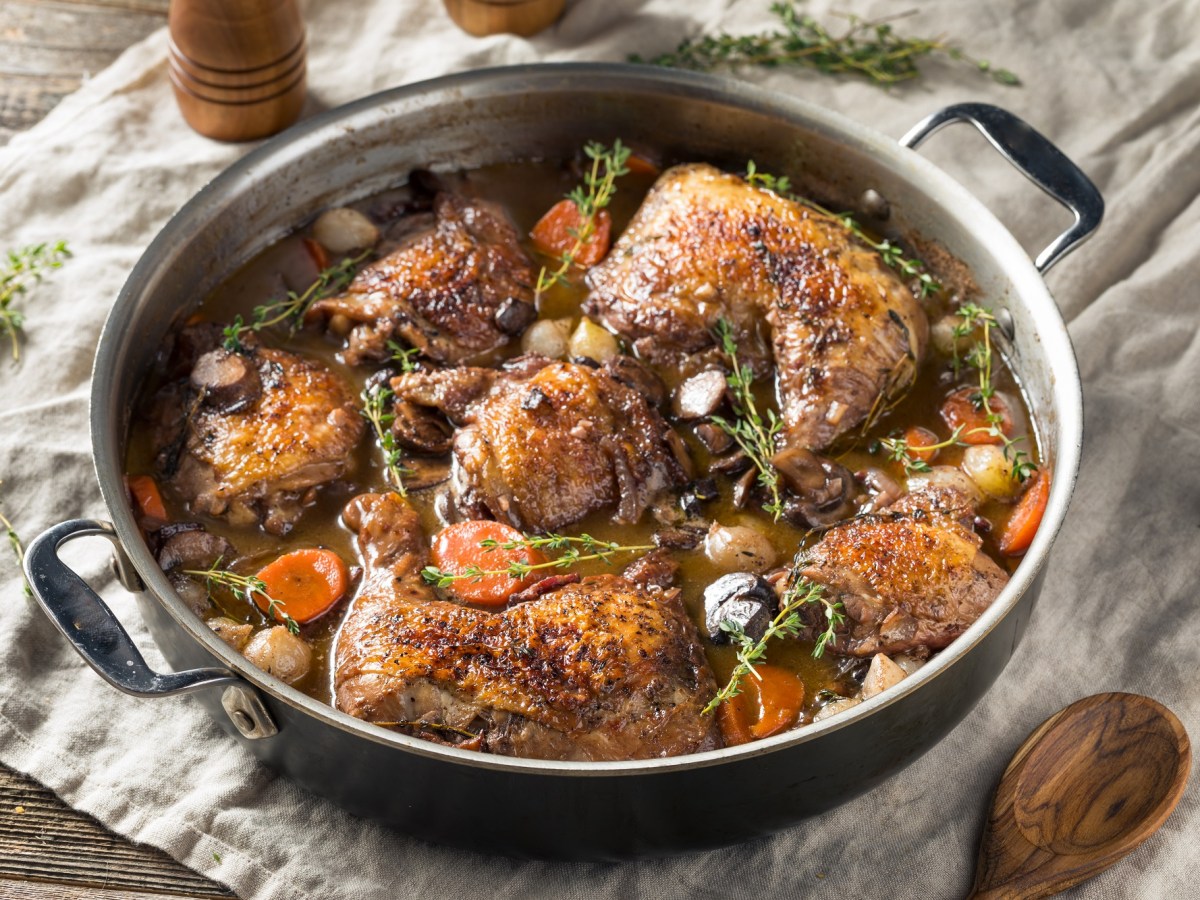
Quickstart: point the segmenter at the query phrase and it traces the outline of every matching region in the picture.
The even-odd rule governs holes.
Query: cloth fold
[[[972,714],[926,756],[873,792],[786,832],[730,850],[620,865],[522,862],[436,847],[356,819],[260,766],[186,698],[138,702],[102,684],[21,594],[21,582],[8,556],[0,559],[0,757],[123,835],[153,845],[253,900],[459,896],[483,891],[494,897],[944,897],[965,893],[991,789],[1019,743],[1043,719],[1078,697],[1109,689],[1147,693],[1172,707],[1193,735],[1200,735],[1196,579],[1200,571],[1200,309],[1192,276],[1200,235],[1200,42],[1194,41],[1200,2],[1055,2],[923,0],[918,13],[894,27],[917,34],[940,34],[1022,77],[1023,88],[1006,88],[957,63],[930,60],[924,78],[885,91],[861,81],[794,70],[746,70],[736,75],[829,106],[895,137],[936,107],[977,99],[1009,108],[1046,134],[1093,177],[1109,202],[1108,218],[1095,238],[1048,276],[1078,349],[1087,407],[1084,462],[1072,509],[1052,555],[1042,600],[1007,670]],[[190,132],[176,111],[167,82],[165,32],[135,46],[0,153],[0,248],[66,237],[76,256],[24,300],[28,338],[20,366],[0,359],[0,507],[26,539],[57,520],[105,514],[91,468],[87,423],[88,377],[99,329],[125,277],[164,221],[206,182],[250,148],[210,142]],[[616,60],[670,50],[684,34],[759,30],[772,22],[765,0],[576,0],[558,25],[533,39],[467,37],[429,0],[308,2],[310,109],[336,105],[390,86],[480,66],[546,60]],[[923,151],[982,198],[1034,253],[1053,236],[1063,218],[1056,206],[985,150],[973,130],[957,128],[930,141]],[[1193,787],[1159,834],[1115,868],[1073,891],[1072,897],[1189,897],[1200,806]],[[67,557],[116,610],[153,666],[163,666],[129,596],[111,580],[103,541],[70,546]],[[802,9],[824,22],[842,10],[869,18],[895,12],[885,0],[813,1]]]

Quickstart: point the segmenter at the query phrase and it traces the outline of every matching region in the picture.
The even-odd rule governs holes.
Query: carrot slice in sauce
[[[137,509],[144,517],[157,520],[166,523],[169,519],[161,493],[153,477],[146,475],[136,475],[126,477],[126,483]]]
[[[718,721],[726,746],[732,746],[767,737],[789,728],[798,721],[803,704],[805,692],[803,682],[794,673],[777,666],[762,664],[755,668],[755,673],[746,675],[742,682],[742,693],[722,703],[718,709]]]
[[[904,439],[908,448],[908,455],[914,459],[927,463],[933,460],[938,454],[938,449],[924,449],[939,443],[937,435],[928,429],[920,426],[912,426],[904,431]]]
[[[626,162],[626,167],[630,173],[634,174],[651,175],[657,176],[661,171],[661,167],[656,164],[649,158],[639,154],[631,153]]]
[[[1003,444],[1001,437],[991,433],[991,425],[987,419],[987,412],[974,400],[978,395],[978,388],[967,386],[952,392],[943,402],[940,413],[943,420],[951,429],[962,428],[959,439],[968,444]],[[992,412],[1000,416],[999,430],[1006,436],[1011,437],[1014,425],[1011,413],[1005,400],[998,395],[994,395],[988,400]]]
[[[446,590],[465,601],[487,606],[504,605],[512,595],[532,585],[545,576],[539,572],[532,572],[522,577],[514,577],[505,570],[515,562],[535,565],[547,562],[547,557],[538,550],[525,547],[507,549],[499,545],[524,539],[522,533],[509,525],[489,520],[473,520],[446,526],[434,539],[430,557],[434,567],[449,574],[464,575],[473,568],[498,574],[461,578],[453,582]]]
[[[555,204],[538,222],[531,232],[531,237],[537,249],[548,256],[559,257],[574,250],[578,240],[577,235],[584,229],[585,221],[573,200],[565,199]],[[594,231],[587,241],[574,252],[573,265],[582,268],[588,268],[595,265],[607,254],[611,240],[612,221],[608,211],[601,210],[594,216]]]
[[[349,573],[345,563],[338,554],[330,550],[313,548],[292,551],[281,556],[258,572],[256,577],[263,581],[268,596],[277,601],[282,608],[273,610],[274,618],[282,622],[285,614],[301,623],[313,621],[329,610],[346,594],[349,584]],[[264,612],[268,612],[269,603],[255,592],[254,601]]]
[[[1017,504],[1006,526],[999,542],[999,549],[1005,556],[1016,556],[1024,553],[1030,545],[1041,523],[1047,504],[1050,486],[1050,478],[1048,473],[1041,471],[1036,475]]]

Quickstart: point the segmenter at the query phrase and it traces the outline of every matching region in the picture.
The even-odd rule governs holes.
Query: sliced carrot
[[[626,167],[631,174],[650,175],[658,176],[662,168],[656,164],[646,156],[634,153],[629,156],[626,162]]]
[[[530,586],[545,576],[540,572],[532,572],[522,577],[515,577],[506,570],[514,563],[541,564],[549,561],[539,550],[523,547],[506,549],[500,545],[514,541],[522,541],[524,536],[512,526],[489,520],[474,520],[449,525],[436,535],[431,551],[431,560],[435,568],[448,574],[465,575],[474,567],[480,571],[497,573],[457,579],[446,589],[462,600],[488,606],[502,606],[514,594]]]
[[[952,429],[963,428],[958,438],[967,444],[1003,444],[1002,439],[991,432],[991,425],[987,419],[987,412],[976,402],[978,388],[967,386],[952,392],[944,401],[940,412],[942,420]],[[1011,436],[1014,426],[1012,416],[1007,403],[998,395],[993,395],[988,402],[992,412],[1000,416],[999,430],[1006,436]]]
[[[153,477],[146,475],[136,475],[126,477],[126,483],[135,505],[142,516],[166,523],[169,519],[161,493]]]
[[[547,255],[557,257],[573,251],[576,246],[579,233],[583,230],[585,222],[573,200],[565,199],[555,204],[538,222],[531,232],[531,237],[538,250]],[[573,261],[574,265],[581,268],[588,268],[599,262],[608,251],[611,240],[612,219],[607,211],[601,210],[594,217],[594,231],[586,243],[574,252]]]
[[[1047,504],[1050,487],[1050,475],[1044,471],[1039,471],[1018,502],[1011,515],[999,542],[999,549],[1004,555],[1013,556],[1022,554],[1028,549],[1041,523]]]
[[[277,620],[284,621],[285,614],[300,623],[306,623],[316,619],[333,607],[346,594],[349,584],[349,573],[345,563],[338,554],[330,550],[313,548],[292,551],[281,556],[260,570],[255,576],[262,581],[269,597],[280,605],[272,613]],[[264,612],[268,611],[269,603],[256,593],[254,597],[256,603]]]
[[[717,708],[717,718],[725,746],[736,746],[750,742],[754,738],[751,734],[745,692],[723,702]]]
[[[795,724],[799,716],[804,698],[804,685],[797,675],[783,668],[764,664],[756,668],[759,680],[752,677],[747,680],[755,683],[758,703],[758,720],[749,728],[755,739],[764,738],[777,733]]]
[[[314,239],[308,238],[303,238],[303,245],[319,271],[323,271],[329,267],[330,263],[330,258],[328,253],[324,246]]]
[[[718,709],[718,721],[726,746],[734,746],[770,736],[791,727],[798,720],[804,700],[804,685],[796,674],[777,666],[763,664],[755,667],[755,673],[743,677],[740,694],[722,703]]]
[[[924,462],[931,462],[938,454],[938,449],[924,449],[939,443],[937,435],[928,429],[918,426],[910,426],[904,433],[904,439],[908,448],[908,455],[914,459]]]

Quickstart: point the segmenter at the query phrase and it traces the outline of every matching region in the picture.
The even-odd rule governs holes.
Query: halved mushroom
[[[759,575],[746,572],[739,572],[723,576],[708,586],[704,591],[705,627],[709,637],[715,644],[728,643],[729,633],[721,627],[725,621],[741,628],[742,632],[755,641],[762,638],[778,608],[778,596],[769,583]]]
[[[243,354],[217,348],[201,355],[192,370],[189,378],[191,385],[202,393],[202,402],[223,414],[236,412],[249,406],[261,396],[262,386],[260,375],[251,358]]]
[[[673,395],[673,410],[676,416],[683,419],[698,419],[714,414],[725,398],[726,384],[726,376],[722,371],[711,369],[693,375],[680,384]]]
[[[855,511],[852,502],[855,485],[853,476],[844,466],[804,448],[792,446],[777,452],[771,460],[788,490],[794,495],[784,502],[784,512],[790,520],[802,525],[813,526],[828,525],[852,516]]]
[[[157,554],[158,565],[166,572],[178,567],[193,569],[206,569],[222,558],[231,559],[233,555],[233,545],[224,538],[205,531],[200,525],[193,523],[185,523],[162,528],[159,533],[162,543]]]
[[[405,400],[397,400],[392,408],[395,415],[392,425],[392,431],[400,445],[406,449],[436,455],[448,453],[452,446],[454,431],[449,422],[433,409]]]

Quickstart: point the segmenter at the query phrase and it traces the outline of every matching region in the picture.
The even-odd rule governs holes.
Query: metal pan
[[[531,66],[473,72],[385,92],[320,115],[260,147],[213,181],[171,220],[141,258],[115,304],[99,343],[93,376],[91,426],[97,475],[113,523],[78,519],[56,525],[31,543],[25,568],[40,605],[91,666],[117,689],[146,698],[191,692],[229,733],[263,762],[348,809],[433,841],[510,854],[573,858],[627,858],[723,844],[782,828],[868,790],[934,745],[975,705],[1005,666],[1028,620],[1076,479],[1083,414],[1077,366],[1064,324],[1041,274],[1098,227],[1103,201],[1086,177],[1038,132],[1001,109],[979,104],[952,106],[919,123],[899,144],[831,111],[730,80],[640,67],[589,64]],[[748,745],[677,758],[590,764],[505,758],[452,749],[367,725],[301,694],[252,666],[215,636],[174,593],[143,541],[127,503],[122,480],[129,410],[158,343],[222,278],[325,205],[339,204],[397,185],[414,167],[470,168],[499,161],[571,155],[584,140],[617,138],[658,148],[668,157],[758,164],[776,171],[802,172],[852,201],[870,188],[888,200],[888,230],[935,239],[968,267],[1011,334],[1007,354],[1020,377],[1054,481],[1045,517],[1032,547],[1000,597],[966,634],[902,684],[840,716]],[[1021,171],[1073,211],[1076,223],[1032,263],[1007,230],[973,196],[911,149],[941,126],[969,121]],[[60,545],[83,535],[103,535],[113,542],[121,581],[137,594],[141,615],[176,674],[153,673],[101,599],[57,557]],[[505,816],[471,815],[482,799]]]

